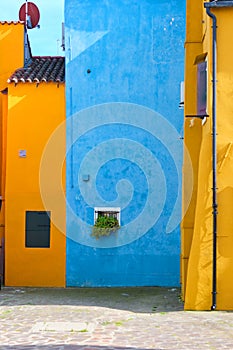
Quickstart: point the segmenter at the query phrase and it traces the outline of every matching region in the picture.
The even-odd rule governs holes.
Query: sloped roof
[[[36,57],[32,57],[31,62],[25,67],[18,69],[12,74],[8,80],[8,83],[24,83],[28,82],[31,83],[36,82],[34,83],[48,82],[63,83],[65,80],[65,58],[60,56],[40,56]]]

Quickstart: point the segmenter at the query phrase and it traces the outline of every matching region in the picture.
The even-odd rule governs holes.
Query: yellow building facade
[[[181,226],[181,271],[182,293],[186,310],[233,309],[233,284],[232,280],[233,268],[233,178],[232,174],[233,160],[233,99],[233,67],[231,63],[233,54],[233,44],[231,39],[233,11],[233,1],[213,1],[204,3],[200,0],[187,0],[186,40],[185,45],[185,106],[184,141],[192,161],[192,185],[189,159],[184,158],[183,175],[183,208],[189,208],[184,214]],[[25,28],[23,22],[0,22],[0,131],[1,135],[0,154],[1,173],[0,186],[1,209],[0,214],[0,236],[1,242],[5,241],[5,285],[10,286],[65,286],[66,271],[65,202],[57,192],[57,184],[60,178],[61,186],[65,187],[64,179],[65,165],[61,166],[60,158],[65,157],[66,150],[64,126],[58,131],[59,138],[53,153],[43,170],[43,180],[46,188],[47,204],[45,208],[41,192],[41,163],[54,132],[65,120],[65,88],[64,79],[59,79],[59,74],[64,58],[30,57],[25,68]],[[52,79],[47,67],[57,68],[58,78]],[[29,69],[33,65],[41,68],[32,76]],[[37,241],[37,232],[42,232],[42,241]],[[190,186],[192,186],[192,197],[189,203]],[[60,221],[58,226],[52,223]],[[59,174],[56,172],[60,163]]]
[[[231,39],[233,24],[233,1],[226,1],[204,2],[200,0],[187,0],[186,40],[185,45],[185,110],[184,141],[189,151],[192,160],[194,184],[192,198],[188,210],[184,215],[181,227],[182,231],[181,269],[182,293],[186,310],[233,310],[233,284],[232,280],[233,268],[233,178],[232,174],[233,162],[233,98],[233,67],[231,63],[233,55],[233,43]],[[183,208],[187,205],[186,193],[188,192],[190,172],[187,165],[188,160],[184,159],[183,176]]]
[[[41,161],[49,141],[56,128],[65,121],[65,106],[64,57],[30,57],[25,67],[25,51],[24,46],[26,38],[24,24],[20,22],[0,22],[0,54],[1,118],[1,194],[2,198],[1,217],[1,238],[5,237],[5,285],[10,286],[65,286],[65,234],[53,224],[53,216],[60,216],[65,222],[65,201],[59,201],[56,191],[50,185],[47,195],[50,199],[50,206],[45,208],[41,197],[40,180]],[[56,159],[55,154],[44,175],[50,184],[57,175],[54,171]],[[65,153],[65,132],[61,135],[56,151],[60,153]],[[61,180],[64,169],[60,168]]]
[[[0,92],[0,162],[1,166],[0,179],[0,198],[1,202],[0,219],[0,273],[1,279],[3,279],[4,265],[4,259],[3,255],[4,251],[5,231],[5,196],[6,162],[6,141],[7,119],[8,104],[7,89],[7,79],[18,67],[22,67],[24,64],[24,22],[12,22],[2,21],[0,24]]]

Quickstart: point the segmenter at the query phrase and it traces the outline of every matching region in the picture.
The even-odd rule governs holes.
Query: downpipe
[[[216,81],[217,69],[217,20],[215,15],[211,12],[210,8],[206,8],[206,13],[212,20],[213,25],[212,26],[212,197],[213,219],[213,255],[212,286],[212,303],[211,310],[216,310],[217,304],[217,216],[218,212],[217,210],[218,206],[217,201],[217,140],[216,105],[216,87],[217,79]]]
[[[217,146],[216,117],[216,87],[217,79],[216,81],[217,73],[217,20],[215,15],[211,12],[211,8],[226,8],[233,7],[233,0],[213,0],[215,1],[205,2],[204,5],[207,15],[211,18],[213,23],[212,30],[212,101],[212,155],[212,169],[213,175],[212,184],[213,184],[212,188],[213,194],[212,202],[213,212],[213,270],[212,293],[212,303],[211,310],[216,310],[217,304],[216,305],[217,285],[217,214],[218,214],[217,210],[218,206],[217,201]]]

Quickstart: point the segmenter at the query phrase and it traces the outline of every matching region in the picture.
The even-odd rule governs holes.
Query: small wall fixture
[[[209,115],[205,114],[201,115],[186,115],[185,118],[194,118],[203,119],[209,117]]]

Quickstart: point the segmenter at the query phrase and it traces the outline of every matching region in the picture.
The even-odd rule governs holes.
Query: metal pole
[[[26,0],[25,9],[25,24],[27,30],[28,22],[28,4],[27,0]]]

